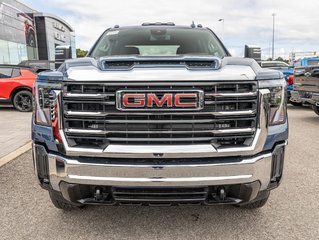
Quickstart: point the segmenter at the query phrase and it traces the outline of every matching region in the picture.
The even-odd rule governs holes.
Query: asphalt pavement
[[[89,207],[76,211],[64,212],[53,207],[46,192],[37,185],[33,172],[31,155],[29,151],[0,169],[0,239],[108,239],[175,239],[300,239],[319,239],[319,193],[318,189],[319,177],[319,116],[309,109],[303,108],[289,107],[290,133],[289,144],[287,148],[283,183],[279,188],[273,191],[268,202],[263,208],[256,210],[245,210],[230,206],[197,207],[134,207],[130,206],[108,207]]]

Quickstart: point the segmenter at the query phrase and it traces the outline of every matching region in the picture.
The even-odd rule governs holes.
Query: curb
[[[17,149],[12,152],[1,158],[0,159],[0,167],[1,167],[18,157],[24,153],[31,149],[31,141],[29,142],[23,146]]]

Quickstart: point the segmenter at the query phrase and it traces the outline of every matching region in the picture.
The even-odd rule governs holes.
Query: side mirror
[[[252,58],[256,60],[259,65],[261,65],[261,48],[258,46],[249,45],[245,45],[245,56],[243,57],[248,58]]]

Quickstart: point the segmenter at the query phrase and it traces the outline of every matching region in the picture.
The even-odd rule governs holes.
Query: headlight
[[[35,96],[35,108],[34,106],[35,123],[40,125],[44,125],[52,128],[53,135],[57,143],[62,143],[62,139],[60,134],[59,129],[60,128],[58,119],[59,117],[59,106],[58,99],[61,92],[61,86],[59,83],[51,82],[36,82],[34,90]]]
[[[268,110],[268,121],[269,125],[274,125],[281,124],[285,123],[287,117],[286,100],[287,99],[286,95],[286,91],[287,85],[285,80],[281,80],[277,80],[261,81],[259,85],[261,89],[262,88],[268,88],[270,92],[267,97],[269,109]]]
[[[37,82],[35,85],[35,120],[36,124],[51,126],[57,116],[57,96],[61,90],[61,88],[59,84],[45,83]]]
[[[286,92],[285,88],[281,86],[282,87],[278,87],[270,88],[269,105],[269,125],[273,125],[280,124],[284,123],[286,120]]]

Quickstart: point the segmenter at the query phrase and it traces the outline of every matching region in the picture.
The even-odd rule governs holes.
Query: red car
[[[23,112],[28,112],[32,111],[32,91],[33,85],[36,79],[36,73],[27,68],[19,66],[13,65],[0,65],[0,104],[13,104],[16,109]]]

